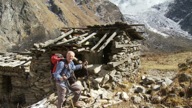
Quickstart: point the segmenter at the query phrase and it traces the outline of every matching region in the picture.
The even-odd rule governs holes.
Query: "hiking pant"
[[[62,108],[62,106],[66,99],[67,88],[65,87],[60,86],[60,84],[58,83],[56,83],[58,98],[58,103],[57,108]],[[76,83],[73,83],[70,87],[69,85],[69,89],[74,93],[73,102],[74,103],[76,103],[78,101],[81,94],[81,86]]]

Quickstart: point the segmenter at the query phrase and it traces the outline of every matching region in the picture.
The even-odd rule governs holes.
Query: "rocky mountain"
[[[185,15],[190,15],[191,11],[190,13],[191,8],[187,8],[189,6],[186,6],[186,8],[186,9],[181,7],[186,3],[187,5],[188,1],[185,1],[182,6],[178,5],[178,1],[170,0],[159,0],[155,1],[147,0],[140,0],[136,1],[128,0],[120,0],[114,1],[116,0],[109,0],[118,6],[126,19],[127,19],[127,22],[132,23],[130,22],[137,23],[144,23],[149,30],[157,33],[160,34],[165,37],[170,36],[180,36],[184,37],[191,38],[191,35],[188,34],[188,32],[184,31],[183,30],[180,26],[178,22],[178,20],[180,21],[179,22],[186,17],[188,17]],[[177,18],[177,15],[182,17],[181,18]],[[177,11],[177,9],[179,10],[181,11]]]
[[[187,0],[185,0],[181,2],[181,0],[154,0],[156,1],[150,0],[109,0],[112,2],[117,5],[120,9],[125,18],[125,20],[129,23],[140,23],[145,24],[146,34],[144,35],[146,39],[144,43],[145,51],[148,50],[152,51],[169,52],[174,52],[187,50],[191,50],[192,37],[190,33],[190,26],[191,28],[190,19],[191,1]],[[184,6],[188,3],[188,5]]]
[[[179,24],[183,30],[188,31],[191,35],[192,33],[192,1],[190,0],[175,0],[174,2],[169,5],[169,11],[164,15],[167,17],[171,19]]]
[[[122,21],[123,17],[117,6],[108,1],[104,0],[48,0],[1,0],[0,3],[0,52],[11,51],[23,51],[29,49],[33,43],[47,40],[48,39],[56,37],[60,35],[59,29],[62,27],[82,27],[88,25],[102,24],[109,23],[113,23],[117,21]]]

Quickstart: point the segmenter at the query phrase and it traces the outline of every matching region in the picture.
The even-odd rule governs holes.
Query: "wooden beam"
[[[44,43],[40,44],[40,48],[41,46],[43,48],[55,43],[60,40],[71,34],[73,31],[73,29],[69,31],[70,32],[65,33],[61,36],[53,40],[49,40]]]
[[[83,43],[97,34],[97,32],[95,32],[91,34],[76,44],[82,44]]]
[[[103,41],[107,36],[109,33],[110,32],[106,33],[105,34],[94,47],[91,48],[91,52],[92,51],[98,47]]]
[[[77,49],[77,52],[81,52],[87,50],[84,48],[81,48]]]
[[[116,41],[115,44],[115,48],[119,48],[128,47],[134,47],[141,46],[141,44],[118,44]]]
[[[65,27],[61,28],[61,31],[63,31],[67,29],[116,29],[119,27],[114,25],[103,26],[99,26],[99,25],[95,27],[94,26],[84,27]],[[143,24],[126,24],[125,26],[127,27],[128,26],[146,26]]]
[[[129,58],[125,58],[125,59],[120,61],[114,62],[109,62],[108,65],[112,65],[110,66],[115,67],[122,64],[127,61],[128,61]]]
[[[84,33],[86,34],[83,34],[79,36],[75,36],[75,37],[68,40],[62,42],[58,42],[56,45],[56,46],[59,45],[60,45],[73,41],[86,36],[88,35],[88,33]]]
[[[113,41],[113,38],[118,34],[116,33],[120,30],[116,30],[107,40],[98,50],[97,52],[99,52],[107,46],[112,39]]]

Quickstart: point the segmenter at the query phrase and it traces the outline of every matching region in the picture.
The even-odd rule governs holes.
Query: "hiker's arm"
[[[79,65],[75,65],[75,70],[83,69],[82,68],[82,64],[77,64]]]
[[[56,80],[60,80],[61,81],[65,79],[61,76],[61,73],[64,67],[64,62],[59,62],[56,67],[56,72],[55,70],[54,76]]]
[[[72,65],[72,69],[75,71],[76,70],[82,69],[82,64],[74,65],[73,61],[71,64]]]
[[[88,63],[86,60],[83,64],[74,65],[74,62],[73,64],[74,70],[78,70],[86,67]]]

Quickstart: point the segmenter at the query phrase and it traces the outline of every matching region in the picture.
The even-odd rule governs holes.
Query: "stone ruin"
[[[136,73],[141,63],[140,60],[140,47],[139,40],[144,39],[139,35],[144,32],[139,32],[133,27],[144,26],[139,24],[133,25],[129,25],[125,23],[117,23],[110,25],[102,25],[90,26],[83,28],[61,28],[61,36],[54,39],[51,39],[43,43],[35,43],[30,53],[30,61],[29,65],[27,69],[23,68],[25,63],[20,64],[12,68],[11,65],[7,65],[9,69],[13,68],[13,70],[9,72],[9,70],[3,71],[4,66],[2,64],[0,67],[0,82],[2,83],[3,79],[7,80],[12,89],[7,88],[11,97],[13,97],[17,95],[20,96],[27,105],[34,103],[48,96],[55,91],[54,83],[51,78],[50,69],[51,65],[50,60],[51,55],[55,53],[60,53],[65,55],[67,51],[71,50],[76,53],[76,57],[80,61],[86,60],[89,62],[88,69],[89,76],[87,80],[83,78],[79,78],[79,83],[82,85],[83,91],[82,95],[84,100],[83,101],[87,103],[92,103],[88,100],[88,96],[92,98],[90,99],[94,102],[100,97],[104,102],[109,104],[108,100],[112,99],[113,95],[113,89],[118,85],[127,86],[122,83],[122,79],[132,75],[130,74]],[[126,93],[120,93],[123,97],[126,101]],[[6,73],[19,74],[15,77],[12,77],[12,75]],[[20,67],[20,70],[15,71],[17,67]],[[52,99],[53,103],[56,101],[56,98]],[[15,87],[19,91],[13,91]],[[4,94],[0,91],[0,95]],[[115,103],[112,100],[111,103]],[[1,61],[4,63],[6,61]],[[14,83],[18,82],[18,84]]]
[[[28,80],[30,76],[29,74],[31,70],[30,71],[30,66],[32,58],[30,55],[30,53],[1,53],[0,56],[0,107],[6,107],[2,105],[8,103],[16,103],[23,104],[29,101],[25,98],[32,93],[27,90],[30,89],[30,84],[29,80]]]

